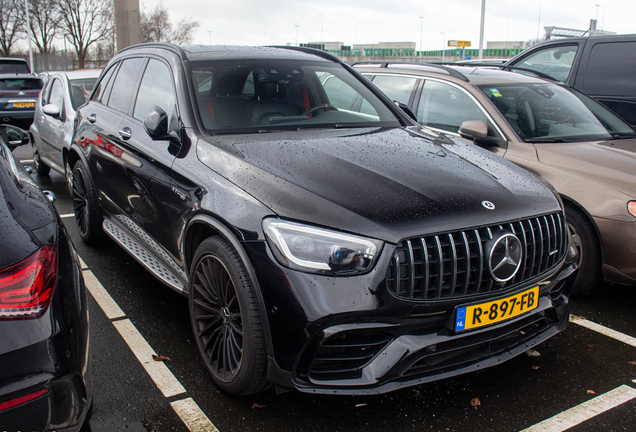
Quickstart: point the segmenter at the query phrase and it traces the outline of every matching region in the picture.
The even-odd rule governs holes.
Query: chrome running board
[[[117,223],[109,219],[104,219],[103,224],[103,229],[110,237],[127,251],[141,264],[163,283],[176,290],[182,293],[186,292],[185,288],[186,284],[185,280],[180,277],[160,259],[145,245],[133,236]]]

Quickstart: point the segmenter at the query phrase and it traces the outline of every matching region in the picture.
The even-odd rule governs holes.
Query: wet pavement
[[[219,431],[359,431],[376,430],[399,431],[510,431],[521,430],[624,385],[636,388],[636,348],[573,323],[564,332],[536,347],[539,357],[519,356],[499,366],[478,372],[377,396],[320,396],[296,393],[276,394],[274,390],[242,398],[232,397],[220,392],[208,376],[199,358],[190,329],[187,299],[161,284],[109,238],[100,246],[90,247],[81,242],[72,216],[63,219],[80,256],[156,353],[171,358],[165,363],[187,392],[178,396],[164,397],[96,302],[91,299],[91,343],[95,401],[93,416],[84,431],[188,431],[187,427],[169,403],[191,397]],[[606,285],[587,295],[579,296],[572,301],[572,314],[636,338],[636,289]],[[616,431],[633,431],[636,424],[636,398],[568,429],[575,432]],[[56,205],[60,214],[72,214],[72,204],[61,175],[53,172],[48,176],[31,175],[42,188],[54,191],[58,197]]]

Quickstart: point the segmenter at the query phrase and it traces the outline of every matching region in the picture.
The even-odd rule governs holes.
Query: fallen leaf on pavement
[[[160,355],[155,355],[153,354],[152,356],[154,361],[170,361],[170,358],[166,356]]]
[[[537,370],[541,367],[534,365],[536,366],[532,366],[532,370]]]
[[[366,403],[362,403],[354,405],[357,407],[361,407],[366,406]]]
[[[472,399],[471,400],[471,406],[472,406],[476,409],[478,409],[478,405],[479,406],[481,405],[480,400],[479,398],[474,398]]]
[[[629,364],[636,365],[636,361],[628,361]]]
[[[257,403],[253,403],[252,408],[252,409],[257,408],[265,408],[265,405],[262,405]]]
[[[530,349],[526,351],[526,354],[531,357],[539,357],[542,355],[539,352],[533,349]]]
[[[597,394],[592,390],[587,390],[587,394],[595,394],[593,395]]]

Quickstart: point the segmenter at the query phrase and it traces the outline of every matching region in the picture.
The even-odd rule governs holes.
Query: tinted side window
[[[110,94],[106,90],[111,79],[114,73],[119,65],[118,63],[109,68],[109,69],[103,76],[98,85],[96,90],[92,94],[91,100],[99,100],[105,102],[106,98],[103,96]]]
[[[55,79],[52,84],[48,103],[56,105],[62,112],[64,102],[64,92],[62,84],[60,79]]]
[[[424,85],[418,108],[417,117],[418,122],[423,125],[448,131],[457,133],[462,123],[469,120],[482,120],[488,125],[489,121],[483,112],[473,100],[463,91],[451,85],[435,81],[427,80]]]
[[[636,97],[636,81],[633,76],[636,69],[636,42],[596,43],[591,50],[584,73],[583,84],[581,90],[593,96],[597,95],[608,96]]]
[[[175,108],[176,101],[173,86],[173,78],[172,74],[167,66],[159,61],[152,59],[149,62],[141,82],[137,98],[133,115],[135,118],[143,122],[145,114],[152,106],[156,105],[163,109],[171,119]]]
[[[376,76],[373,82],[379,88],[392,100],[401,102],[405,104],[408,104],[415,85],[417,82],[417,78],[393,76]]]
[[[545,49],[539,50],[518,62],[514,66],[525,68],[542,72],[561,82],[566,82],[568,78],[570,71],[578,49],[578,45],[561,45],[557,46],[546,47]]]
[[[124,61],[118,72],[113,85],[108,102],[108,106],[126,113],[128,112],[133,94],[136,82],[145,61],[143,58],[132,58]]]

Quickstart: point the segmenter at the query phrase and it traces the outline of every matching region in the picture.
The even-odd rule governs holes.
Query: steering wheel
[[[310,114],[314,114],[317,111],[322,110],[326,111],[331,110],[338,110],[337,108],[331,105],[327,104],[323,104],[321,105],[317,105],[310,108],[305,111],[302,115],[303,116],[309,116]]]

